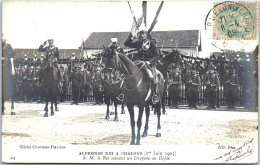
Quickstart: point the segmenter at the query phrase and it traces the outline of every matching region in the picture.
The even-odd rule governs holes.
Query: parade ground
[[[45,104],[31,103],[15,103],[15,109],[16,115],[10,115],[10,102],[6,102],[5,106],[6,108],[5,115],[2,115],[2,146],[13,143],[25,144],[32,143],[38,144],[47,143],[55,144],[90,145],[129,145],[131,137],[130,117],[125,106],[125,114],[121,114],[121,105],[118,106],[119,120],[114,122],[114,115],[110,115],[110,119],[105,119],[106,109],[106,105],[96,105],[90,102],[77,105],[71,105],[71,102],[67,102],[58,104],[59,112],[55,112],[54,116],[51,116],[49,111],[49,117],[44,117],[44,108]],[[171,109],[166,105],[167,115],[161,115],[161,137],[155,137],[156,133],[157,116],[151,111],[149,125],[148,136],[141,139],[141,145],[219,145],[240,144],[249,139],[256,139],[253,141],[257,146],[258,132],[258,112],[250,112],[246,109],[238,107],[236,110],[228,111],[223,107],[212,110],[208,110],[204,107],[198,107],[198,109],[189,109],[185,106],[182,106],[178,109]],[[138,109],[139,108],[135,107],[135,121],[137,121]],[[141,132],[142,134],[145,121],[145,115],[144,113]],[[111,106],[110,110],[114,112],[114,108]]]

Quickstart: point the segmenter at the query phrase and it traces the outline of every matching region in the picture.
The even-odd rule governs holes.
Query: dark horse
[[[114,121],[117,121],[118,119],[117,106],[120,102],[117,98],[118,97],[120,93],[119,92],[120,87],[122,80],[121,82],[121,77],[120,73],[118,69],[122,64],[119,59],[119,57],[115,54],[114,54],[107,48],[105,46],[102,54],[103,62],[105,66],[105,67],[103,70],[104,75],[102,81],[103,79],[104,93],[104,100],[107,106],[107,110],[105,119],[109,119],[109,106],[112,100],[113,103],[114,101],[115,114]],[[123,114],[125,113],[124,108],[124,103],[122,103],[122,107],[121,112]]]
[[[4,108],[5,110],[4,104],[5,100],[11,99],[11,115],[15,115],[14,108],[14,100],[17,94],[16,79],[15,72],[14,59],[13,57],[15,53],[11,46],[8,44],[7,43],[5,47],[3,50],[4,59],[2,58],[2,80],[2,115],[4,115]]]
[[[167,78],[167,70],[168,68],[171,63],[175,63],[179,61],[180,61],[181,57],[180,53],[176,50],[173,49],[172,52],[169,53],[164,56],[159,60],[159,64],[156,67],[162,74],[164,78]],[[161,100],[162,100],[162,104],[163,114],[166,114],[165,105],[166,91],[167,85],[167,81],[164,81],[164,87],[163,94]]]
[[[54,115],[53,106],[53,102],[55,105],[55,111],[59,111],[57,105],[57,97],[59,93],[58,84],[58,70],[54,65],[55,59],[53,55],[52,54],[48,54],[46,60],[46,65],[42,70],[42,89],[44,96],[46,100],[46,104],[44,110],[45,110],[45,114],[44,117],[48,117],[48,103],[50,100],[51,104],[51,114],[52,116]]]
[[[151,104],[152,95],[151,94],[151,84],[150,80],[146,74],[143,70],[144,64],[139,68],[127,57],[124,55],[118,52],[118,56],[123,65],[124,66],[120,68],[120,71],[124,73],[127,77],[124,78],[124,83],[122,87],[122,90],[124,94],[124,99],[126,103],[129,113],[130,117],[130,121],[132,133],[131,140],[131,145],[135,144],[140,145],[140,131],[142,124],[142,118],[144,109],[145,107],[146,117],[146,121],[144,130],[143,135],[143,137],[147,136],[148,126],[150,111],[149,104]],[[160,111],[161,102],[160,102],[155,105],[155,108],[157,112],[158,123],[157,124],[157,132],[156,136],[160,136],[161,134],[159,132],[161,128],[160,121],[161,112]],[[159,84],[158,87],[159,95],[162,96],[164,87],[164,81],[163,76],[158,70],[157,76]],[[139,108],[139,113],[137,123],[138,130],[137,134],[136,138],[135,130],[134,107],[136,104]],[[135,139],[137,139],[136,141],[135,143]]]

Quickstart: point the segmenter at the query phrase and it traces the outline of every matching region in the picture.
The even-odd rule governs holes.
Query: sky
[[[85,40],[93,32],[117,32],[121,31],[126,32],[131,30],[133,19],[127,2],[117,1],[104,2],[100,1],[72,0],[71,1],[59,0],[4,0],[2,6],[2,27],[4,38],[15,48],[37,48],[46,40],[50,38],[54,39],[54,44],[61,49],[77,49],[81,44],[82,40]],[[165,1],[158,19],[158,22],[153,31],[182,30],[201,30],[202,46],[203,51],[207,54],[214,49],[208,39],[207,33],[205,33],[204,26],[205,20],[208,13],[213,6],[213,2],[201,1],[202,2],[194,1],[179,1],[175,2],[169,1]],[[147,13],[148,25],[150,25],[160,4],[159,1],[148,2],[148,9]],[[141,1],[130,1],[131,6],[134,13],[137,17],[141,16],[142,10]],[[247,43],[246,49],[249,51],[253,49],[258,41]]]

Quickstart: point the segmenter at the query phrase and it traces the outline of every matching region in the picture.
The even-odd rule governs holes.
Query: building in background
[[[153,38],[157,41],[157,46],[163,50],[170,51],[174,48],[174,49],[178,49],[179,51],[185,55],[196,57],[198,57],[199,53],[200,50],[201,52],[201,44],[200,31],[198,30],[182,30],[180,31],[153,31],[151,34]],[[126,51],[126,50],[130,50],[129,48],[124,46],[124,41],[128,38],[129,32],[93,32],[84,42],[84,44],[85,50],[88,56],[89,57],[100,52],[101,49],[103,49],[103,45],[108,46],[111,41],[111,38],[117,38],[118,40],[118,45]]]

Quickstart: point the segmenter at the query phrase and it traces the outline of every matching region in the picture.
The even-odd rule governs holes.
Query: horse
[[[15,53],[11,46],[8,44],[7,44],[3,51],[4,59],[2,57],[2,72],[3,70],[2,77],[3,82],[2,87],[2,115],[4,115],[5,114],[4,109],[5,111],[4,103],[6,100],[11,99],[11,115],[15,115],[16,114],[14,111],[14,101],[17,95],[17,87],[16,85],[17,79],[15,75],[15,65],[14,58],[12,57]]]
[[[58,69],[54,66],[55,60],[54,56],[52,54],[48,54],[46,60],[46,65],[42,70],[42,91],[45,98],[46,104],[44,109],[45,111],[44,117],[48,117],[48,103],[50,100],[51,104],[51,116],[55,115],[54,114],[53,108],[53,104],[55,104],[55,111],[59,111],[58,107],[57,106],[57,98],[59,94],[58,83]]]
[[[118,56],[116,54],[112,54],[112,52],[110,52],[108,48],[104,47],[102,54],[103,62],[105,67],[103,70],[104,75],[102,81],[104,82],[102,83],[104,86],[104,99],[105,103],[107,106],[106,116],[105,119],[109,119],[110,118],[109,115],[110,115],[109,106],[112,100],[113,103],[114,101],[115,114],[114,121],[118,121],[119,120],[117,110],[117,105],[121,102],[116,98],[118,97],[120,93],[119,88],[120,90],[121,80],[121,76],[119,71],[118,70],[119,65],[122,65],[119,62]],[[125,113],[124,107],[124,103],[122,103],[121,115]]]
[[[181,55],[178,50],[174,50],[173,48],[172,52],[171,52],[167,54],[161,58],[160,57],[159,62],[156,67],[162,74],[164,78],[167,78],[167,72],[168,68],[171,63],[175,63],[181,60]],[[165,79],[164,83],[164,87],[163,94],[161,100],[162,98],[162,104],[163,114],[166,114],[165,106],[165,102],[167,86],[167,82]]]
[[[140,131],[142,124],[142,119],[144,108],[146,113],[146,120],[143,135],[141,136],[145,137],[147,136],[148,126],[150,111],[149,104],[150,106],[152,98],[151,91],[151,81],[148,77],[144,70],[143,72],[144,63],[140,68],[133,63],[128,57],[120,53],[117,54],[119,58],[122,63],[122,67],[119,68],[120,72],[124,73],[126,77],[123,80],[122,91],[124,94],[124,100],[126,103],[129,113],[130,117],[131,131],[131,140],[130,145],[140,145],[140,141],[141,137],[140,135]],[[164,79],[162,74],[157,70],[158,87],[158,91],[159,96],[162,96],[164,87]],[[161,99],[155,106],[157,113],[157,120],[158,118],[157,127],[157,137],[161,136],[160,130],[161,130],[160,118],[161,114],[160,109],[161,103]],[[136,137],[135,132],[135,124],[134,109],[134,105],[137,105],[139,108],[139,113],[137,122],[138,132]]]

